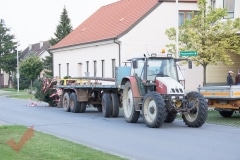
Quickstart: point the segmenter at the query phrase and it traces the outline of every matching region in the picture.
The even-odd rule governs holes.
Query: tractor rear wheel
[[[177,113],[178,112],[168,112],[165,120],[163,121],[166,123],[171,123],[176,119]]]
[[[144,96],[143,105],[143,112],[144,120],[147,126],[151,128],[159,128],[163,124],[166,117],[166,110],[165,103],[163,99],[159,93],[155,92],[149,92]]]
[[[130,82],[126,82],[128,83],[125,83],[125,87],[123,91],[123,102],[122,102],[124,113],[124,117],[127,122],[132,123],[136,123],[138,120],[140,113],[139,111],[135,111],[133,99],[133,95],[131,87],[131,83]]]
[[[207,103],[205,99],[200,93],[196,92],[189,92],[186,96],[186,98],[188,103],[188,107],[187,105],[188,112],[182,114],[182,116],[183,120],[188,127],[192,127],[197,128],[202,126],[205,122],[207,118],[208,109],[207,107]]]

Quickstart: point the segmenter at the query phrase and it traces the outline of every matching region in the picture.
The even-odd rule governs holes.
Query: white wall
[[[177,23],[177,16],[178,16],[175,3],[172,3],[164,2],[148,16],[127,34],[121,38],[120,39],[123,43],[123,50],[122,52],[123,54],[122,58],[123,62],[124,60],[136,55],[142,55],[147,53],[159,53],[162,49],[166,48],[166,44],[172,43],[176,43],[174,41],[170,42],[165,34],[166,29],[173,27],[176,27]],[[197,4],[185,3],[184,4],[180,3],[179,2],[178,9],[181,10],[197,10]]]
[[[166,29],[173,27],[176,27],[177,23],[177,17],[178,15],[176,11],[176,7],[174,3],[169,3],[165,2],[162,4],[134,28],[127,34],[120,39],[123,45],[122,48],[122,62],[129,58],[136,56],[141,56],[144,54],[159,53],[164,48],[167,52],[166,44],[175,43],[174,41],[170,41],[165,34]],[[203,70],[201,66],[195,67],[197,66],[193,65],[193,69],[188,69],[187,65],[183,65],[181,68],[184,74],[185,78],[185,87],[187,91],[193,90],[197,90],[198,86],[203,84]],[[180,10],[198,10],[197,4],[185,3],[179,3],[178,8]]]
[[[105,70],[104,77],[112,77],[112,59],[116,59],[115,60],[117,66],[119,62],[118,47],[119,46],[115,43],[108,43],[99,45],[96,44],[90,47],[74,48],[70,49],[72,50],[67,50],[54,53],[54,76],[59,76],[59,64],[61,64],[61,78],[68,75],[67,74],[67,63],[69,63],[69,76],[74,77],[85,76],[85,72],[87,71],[86,61],[89,61],[89,69],[90,75],[88,76],[94,76],[94,61],[98,62],[97,63],[97,75],[98,77],[102,77],[102,60],[104,60],[105,66]],[[78,64],[82,64],[81,68]]]
[[[234,15],[234,20],[236,18],[240,18],[240,0],[235,0],[235,4]],[[216,0],[215,3],[215,8],[223,8],[223,1],[225,0]],[[211,2],[210,4],[211,1],[210,0],[206,1],[208,2],[208,6],[210,6]]]

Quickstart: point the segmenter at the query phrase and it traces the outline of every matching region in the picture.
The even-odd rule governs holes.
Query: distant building
[[[20,60],[27,58],[29,56],[37,56],[41,59],[44,59],[45,57],[50,55],[50,53],[48,51],[49,47],[50,49],[51,44],[47,41],[41,41],[41,42],[33,44],[29,44],[29,45],[26,49],[22,51],[21,55],[19,57]]]
[[[33,55],[37,56],[41,59],[44,59],[45,57],[50,55],[50,52],[49,54],[48,50],[51,46],[49,42],[47,41],[41,41],[41,42],[33,44],[30,44],[27,48],[23,50],[20,56],[19,54],[19,60],[22,60],[28,57],[28,56],[32,56]],[[0,72],[0,88],[8,87],[8,81],[9,75],[1,69]]]

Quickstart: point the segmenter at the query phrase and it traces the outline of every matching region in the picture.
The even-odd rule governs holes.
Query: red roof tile
[[[49,49],[55,49],[82,44],[94,42],[111,39],[118,38],[125,34],[153,10],[162,2],[175,2],[175,0],[122,0],[102,7],[98,10],[81,24],[75,29],[67,36],[58,43]],[[179,0],[179,2],[197,2],[197,0]]]
[[[87,43],[116,38],[120,36],[128,31],[134,26],[144,17],[157,6],[158,6],[159,2],[158,0],[122,0],[102,7],[81,24],[62,40],[50,49],[55,49],[69,46]]]

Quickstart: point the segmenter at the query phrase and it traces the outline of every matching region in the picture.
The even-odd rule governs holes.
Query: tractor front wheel
[[[188,127],[192,127],[197,128],[202,126],[205,122],[206,121],[208,112],[207,103],[205,99],[200,93],[196,92],[190,92],[186,95],[187,103],[187,112],[182,114],[182,116],[183,120]]]
[[[151,128],[159,128],[163,124],[166,117],[166,110],[165,103],[162,97],[156,92],[150,92],[144,96],[143,105],[143,112],[144,120],[147,126]]]

